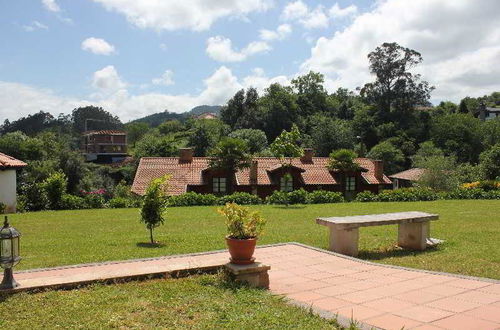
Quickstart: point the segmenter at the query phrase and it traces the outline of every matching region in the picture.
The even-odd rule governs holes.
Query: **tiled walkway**
[[[448,274],[440,274],[369,263],[298,244],[291,243],[257,248],[256,255],[258,260],[271,266],[270,279],[272,293],[285,295],[296,303],[306,306],[311,306],[323,315],[339,315],[343,320],[353,318],[366,326],[387,329],[445,329],[500,329],[500,281],[464,277]],[[214,269],[226,262],[228,257],[227,252],[211,253],[88,265],[22,272],[15,275],[23,287],[92,281],[98,279],[119,278],[152,274],[160,275],[175,271],[196,268]]]

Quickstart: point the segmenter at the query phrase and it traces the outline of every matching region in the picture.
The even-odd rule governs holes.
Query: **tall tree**
[[[395,120],[399,121],[403,120],[405,115],[416,106],[429,104],[430,94],[433,89],[426,81],[422,81],[420,75],[411,73],[410,70],[422,62],[422,58],[421,54],[414,50],[400,46],[396,43],[384,43],[368,55],[371,73],[375,75],[376,81],[365,84],[361,90],[361,94],[368,102],[376,105],[379,111],[380,119],[385,120]]]
[[[273,141],[283,130],[290,130],[293,124],[297,122],[298,120],[299,109],[297,103],[297,97],[291,88],[276,83],[270,85],[265,91],[265,93],[260,100],[260,105],[263,109],[265,116],[265,125],[264,130],[269,141]]]
[[[86,106],[84,107],[77,108],[72,111],[71,117],[75,131],[80,132],[87,130],[116,129],[122,129],[123,125],[118,117],[113,115],[109,112],[100,107],[92,106]]]
[[[320,73],[311,71],[308,73],[291,80],[292,85],[298,96],[297,100],[300,110],[300,114],[303,116],[311,115],[317,112],[325,111],[327,107],[326,99],[328,95],[323,85],[324,83],[324,76]]]

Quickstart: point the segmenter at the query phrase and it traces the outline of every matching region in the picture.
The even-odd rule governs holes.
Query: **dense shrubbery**
[[[431,201],[441,199],[450,200],[455,199],[500,199],[500,189],[490,190],[486,190],[478,188],[461,188],[446,192],[436,192],[430,189],[424,188],[404,188],[406,189],[389,190],[383,191],[377,195],[367,191],[359,193],[356,197],[356,201],[361,202],[394,202],[417,201]]]
[[[258,204],[262,203],[262,200],[257,196],[249,193],[243,192],[237,192],[230,195],[223,196],[218,199],[218,204],[223,205],[227,203],[235,203],[241,205],[247,205]]]
[[[307,203],[310,204],[335,203],[344,202],[344,198],[342,194],[338,192],[334,192],[321,190],[318,190],[308,193],[307,199]]]
[[[170,196],[168,199],[168,206],[191,206],[212,205],[217,205],[218,198],[212,194],[200,194],[193,192],[188,192],[183,194],[175,196]]]
[[[344,202],[344,199],[341,193],[321,190],[317,190],[312,192],[308,192],[302,189],[290,192],[278,191],[274,191],[272,195],[271,195],[266,198],[266,203],[271,204],[279,204],[283,205],[296,204],[312,204],[329,203],[333,203]]]

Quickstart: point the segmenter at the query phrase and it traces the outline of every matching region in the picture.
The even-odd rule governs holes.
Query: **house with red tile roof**
[[[27,164],[6,154],[0,153],[0,203],[4,205],[6,213],[14,213],[16,210],[17,197],[16,194],[17,183],[16,178],[16,171],[28,165]]]
[[[182,148],[179,157],[153,157],[141,158],[132,187],[132,192],[143,196],[151,180],[167,175],[172,175],[166,192],[170,195],[178,195],[186,192],[209,193],[220,195],[236,192],[248,192],[264,198],[276,190],[284,190],[288,191],[302,188],[307,191],[324,190],[341,192],[347,196],[354,196],[357,192],[368,191],[376,193],[383,189],[392,189],[392,182],[383,172],[383,162],[366,158],[358,158],[354,160],[362,167],[359,171],[351,172],[327,169],[329,158],[325,157],[314,157],[312,149],[305,149],[304,156],[300,158],[291,158],[290,166],[282,167],[279,159],[271,157],[254,157],[250,167],[232,173],[222,170],[209,168],[210,157],[193,157],[193,151],[189,148]],[[285,175],[289,178],[292,180],[285,179]]]
[[[426,170],[421,168],[412,168],[390,175],[389,178],[393,181],[393,185],[394,189],[411,187],[419,180]]]

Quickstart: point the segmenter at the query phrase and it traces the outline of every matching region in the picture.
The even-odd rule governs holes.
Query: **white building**
[[[16,170],[21,168],[27,166],[27,164],[23,162],[5,154],[0,153],[0,203],[5,204],[5,213],[12,213],[16,212],[16,187],[17,185],[16,180]]]

